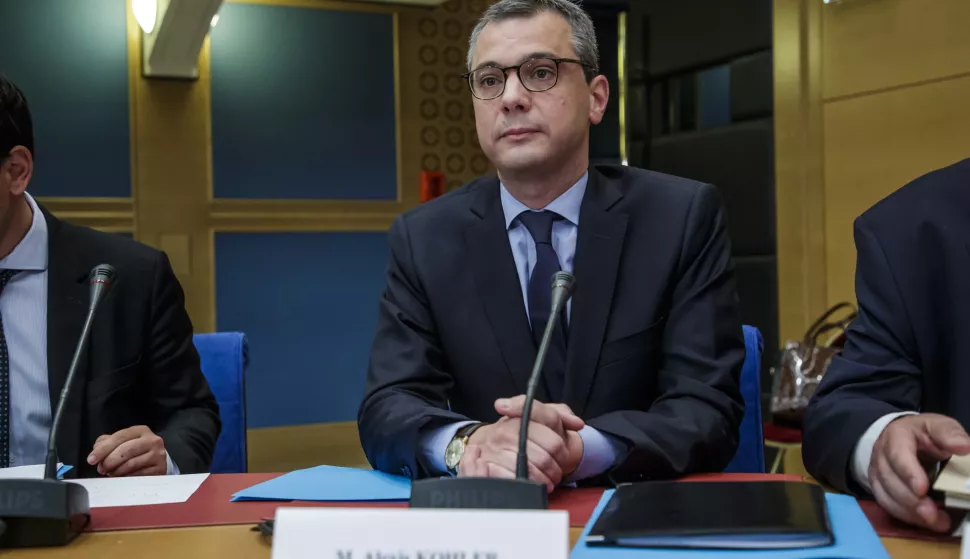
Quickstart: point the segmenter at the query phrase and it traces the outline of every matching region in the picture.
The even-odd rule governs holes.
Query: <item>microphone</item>
[[[90,337],[92,324],[99,305],[114,283],[116,276],[114,268],[106,263],[93,268],[89,276],[89,304],[86,318],[59,398],[50,429],[43,479],[14,479],[0,480],[0,525],[6,528],[0,535],[0,548],[16,548],[66,545],[78,535],[90,520],[89,496],[86,489],[79,484],[67,483],[57,479],[57,455],[56,446],[57,436],[72,388],[76,384],[81,357]]]
[[[519,438],[515,479],[477,478],[447,478],[425,479],[413,482],[409,504],[410,508],[516,509],[548,509],[548,494],[544,485],[528,479],[528,461],[526,451],[528,439],[528,427],[536,391],[555,326],[574,289],[575,280],[571,273],[558,272],[552,277],[550,313],[528,383]]]
[[[559,320],[559,316],[573,292],[575,281],[574,276],[567,272],[561,271],[554,274],[551,283],[551,301],[550,312],[537,354],[533,369],[529,379],[523,409],[520,431],[516,470],[516,478],[522,480],[528,480],[528,462],[527,453],[528,431],[535,394],[555,327]]]
[[[76,375],[81,355],[90,336],[90,329],[100,302],[109,291],[116,277],[115,269],[107,264],[102,264],[95,267],[89,275],[89,302],[88,313],[79,339],[61,392],[49,435],[44,478],[51,480],[57,479],[57,461],[56,440],[63,415]]]

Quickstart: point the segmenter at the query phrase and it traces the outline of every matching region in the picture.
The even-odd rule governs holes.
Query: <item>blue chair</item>
[[[759,330],[753,326],[743,325],[746,355],[742,368],[740,380],[740,388],[746,408],[740,428],[739,444],[735,456],[724,471],[739,473],[764,473],[765,467],[762,412],[761,407],[760,373],[761,357],[763,349],[763,339]]]
[[[221,433],[217,441],[210,471],[212,473],[245,473],[247,469],[245,378],[245,374],[248,363],[248,346],[246,337],[240,333],[214,333],[212,334],[196,334],[193,341],[200,355],[202,370],[218,403],[222,426]]]

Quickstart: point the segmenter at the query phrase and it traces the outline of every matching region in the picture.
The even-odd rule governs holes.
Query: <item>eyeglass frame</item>
[[[485,101],[497,99],[503,95],[505,91],[506,85],[509,79],[508,74],[510,70],[515,70],[520,83],[526,90],[534,93],[538,93],[548,91],[554,88],[558,83],[560,72],[560,65],[563,63],[571,63],[579,65],[583,68],[598,71],[597,67],[585,63],[576,59],[539,56],[528,59],[517,65],[503,67],[495,66],[483,66],[459,76],[466,81],[470,91],[475,98]],[[548,60],[556,63],[556,81],[548,88],[536,91],[529,88],[522,80],[520,72],[520,67],[538,60]],[[496,96],[485,99],[476,95],[470,77],[476,72],[487,68],[499,70],[503,72],[503,86],[501,91]]]

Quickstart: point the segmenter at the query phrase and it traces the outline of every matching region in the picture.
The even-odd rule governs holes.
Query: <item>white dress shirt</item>
[[[918,412],[897,412],[884,415],[872,424],[864,433],[854,449],[850,465],[850,474],[868,493],[873,494],[868,474],[869,467],[875,443],[885,429],[893,420],[906,415],[916,415]]]

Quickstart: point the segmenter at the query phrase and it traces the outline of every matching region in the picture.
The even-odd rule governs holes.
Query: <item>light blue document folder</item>
[[[409,500],[411,490],[411,479],[376,471],[332,466],[318,466],[313,468],[295,471],[245,489],[233,495],[232,501],[263,500],[341,501],[386,501]]]
[[[689,557],[701,559],[739,558],[804,559],[889,559],[888,553],[855,499],[850,496],[827,493],[825,497],[830,521],[835,541],[834,545],[814,548],[787,550],[718,550],[629,548],[586,546],[585,538],[614,491],[609,489],[604,494],[571,554],[571,559],[684,559]]]

